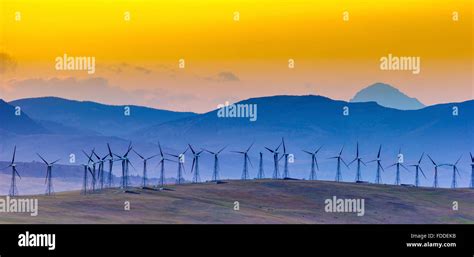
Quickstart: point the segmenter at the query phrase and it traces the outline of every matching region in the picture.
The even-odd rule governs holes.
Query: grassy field
[[[33,218],[28,213],[0,213],[0,223],[178,223],[331,223],[460,223],[474,223],[474,189],[443,189],[419,188],[384,185],[341,183],[321,181],[259,180],[249,181],[226,181],[222,184],[207,183],[197,184],[171,185],[166,188],[171,190],[156,191],[133,188],[138,194],[125,193],[118,189],[110,189],[84,196],[78,191],[63,192],[51,197],[43,196],[36,196],[39,200],[39,215]],[[365,198],[365,215],[360,217],[353,213],[325,213],[325,200],[334,196],[341,198]],[[453,201],[458,201],[459,210],[453,210]],[[234,210],[235,201],[239,202],[240,210]],[[130,204],[130,210],[124,210],[127,200]]]

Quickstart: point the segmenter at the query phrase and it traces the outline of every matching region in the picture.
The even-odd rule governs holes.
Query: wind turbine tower
[[[246,180],[249,179],[248,164],[250,163],[251,166],[253,166],[248,155],[249,150],[251,149],[254,143],[253,143],[244,151],[231,151],[234,153],[242,154],[244,158],[244,162],[243,169],[241,177],[242,180]]]
[[[311,155],[311,168],[309,178],[309,180],[317,180],[317,176],[315,168],[319,171],[319,166],[317,160],[317,156],[316,158],[317,153],[321,150],[322,146],[320,146],[316,151],[312,152],[304,150],[303,151],[308,154]]]

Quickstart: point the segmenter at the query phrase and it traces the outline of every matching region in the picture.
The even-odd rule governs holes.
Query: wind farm
[[[128,136],[112,137],[94,136],[94,141],[83,139],[81,144],[58,154],[56,147],[44,148],[33,159],[25,158],[31,150],[18,140],[3,154],[0,177],[0,190],[11,197],[38,197],[45,205],[45,214],[55,217],[53,209],[67,218],[56,217],[58,222],[97,223],[128,222],[133,223],[327,223],[471,223],[473,219],[468,211],[474,208],[472,185],[472,154],[464,148],[443,155],[442,148],[429,147],[403,142],[386,140],[371,132],[379,141],[367,136],[349,137],[340,132],[335,136],[302,137],[307,132],[288,132],[276,130],[270,134],[273,124],[260,124],[262,132],[243,126],[237,131],[246,131],[244,137],[233,130],[239,124],[228,126],[211,112],[199,116],[175,120],[146,131],[159,131],[165,135],[157,138],[155,134],[141,130]],[[339,216],[322,212],[324,200],[337,195],[363,198],[369,202],[368,216],[356,219],[347,215]],[[131,206],[139,205],[140,213],[134,218],[126,218],[120,213],[124,209],[114,205],[132,198]],[[66,215],[75,209],[76,205],[89,206],[90,210],[100,211],[100,216],[111,216],[110,220],[82,215]],[[452,201],[461,201],[466,208],[460,212],[446,213],[432,210],[450,208]],[[237,201],[246,215],[229,213]],[[224,126],[221,130],[210,129],[208,124],[199,124],[204,120],[214,126]],[[301,97],[313,101],[331,101],[318,97]],[[5,216],[0,222],[14,221],[14,217]],[[39,219],[32,222],[47,223],[49,218]],[[360,105],[370,108],[371,104],[354,104],[353,108]],[[292,154],[291,149],[301,149]],[[172,126],[171,134],[166,126]],[[75,170],[71,174],[64,170]],[[444,200],[434,204],[438,198]],[[169,212],[176,212],[174,218]]]

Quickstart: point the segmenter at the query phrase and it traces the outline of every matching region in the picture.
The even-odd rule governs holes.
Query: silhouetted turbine
[[[219,165],[219,160],[218,156],[226,147],[226,146],[222,148],[219,151],[215,152],[206,149],[202,149],[205,151],[213,155],[214,157],[214,165],[212,177],[212,181],[215,181],[213,182],[220,180],[219,172],[220,168]]]
[[[409,171],[403,163],[397,158],[397,162],[387,167],[388,168],[393,167],[391,166],[396,166],[396,174],[395,185],[400,185],[400,167],[403,167],[405,170]],[[399,156],[401,153],[401,149],[399,149]]]
[[[311,152],[304,150],[303,151],[308,154],[311,155],[311,168],[309,178],[309,180],[317,180],[317,176],[315,168],[316,167],[319,172],[319,167],[316,156],[319,151],[320,151],[322,147],[321,145],[318,149],[313,152]]]
[[[133,148],[133,152],[143,160],[143,167],[142,182],[142,186],[143,188],[147,187],[148,183],[147,185],[147,161],[157,156],[158,156],[158,154],[151,156],[147,158],[146,158],[141,155],[136,151]]]
[[[11,183],[9,192],[9,196],[17,196],[18,194],[18,190],[16,184],[16,176],[18,176],[21,180],[21,177],[16,168],[15,158],[16,154],[16,147],[15,145],[11,163],[6,167],[2,169],[6,169],[10,167],[12,168],[11,173]]]
[[[49,163],[40,155],[37,152],[37,154],[43,161],[47,166],[46,177],[45,177],[46,191],[46,195],[50,195],[54,194],[54,192],[52,180],[52,169],[53,165],[59,161],[60,159],[57,160],[53,162]]]
[[[342,157],[342,153],[344,148],[344,146],[343,146],[340,151],[338,156],[336,156],[328,158],[329,159],[337,159],[337,169],[335,181],[338,182],[342,181],[341,166],[341,162],[348,168],[349,168],[345,161],[344,161]]]
[[[188,144],[189,147],[192,152],[193,156],[193,160],[191,172],[192,174],[194,170],[194,172],[192,182],[194,183],[198,183],[200,182],[199,165],[199,159],[200,155],[203,151],[202,150],[199,152],[194,151],[194,150],[190,144]]]
[[[421,172],[423,176],[426,180],[426,177],[420,165],[422,160],[424,156],[424,154],[423,152],[417,164],[412,165],[408,165],[415,167],[415,186],[418,187],[419,185],[419,172]]]
[[[177,164],[178,162],[178,168],[177,173],[176,184],[181,184],[182,181],[184,181],[183,174],[184,171],[185,173],[184,158],[184,154],[187,152],[188,148],[188,146],[185,150],[185,151],[178,155],[171,154],[167,154],[174,157],[178,159]]]
[[[241,154],[243,154],[244,160],[243,169],[241,177],[242,180],[246,180],[249,179],[248,164],[249,162],[251,166],[253,166],[248,155],[249,150],[251,149],[254,143],[253,143],[246,149],[248,150],[242,151],[232,151],[230,152]]]
[[[443,164],[437,164],[430,156],[429,154],[428,157],[431,161],[434,166],[434,181],[433,186],[434,188],[438,188],[439,184],[438,186],[438,167],[443,166]]]
[[[280,147],[281,146],[283,141],[273,150],[267,147],[264,147],[273,154],[274,165],[274,169],[272,177],[274,179],[279,179],[280,176],[279,171],[279,153],[278,151]]]
[[[351,161],[348,165],[349,166],[356,161],[357,161],[357,170],[355,180],[355,182],[360,181],[362,181],[361,166],[362,163],[365,167],[366,166],[365,162],[363,162],[361,157],[359,155],[359,145],[357,141],[356,154],[356,155],[355,159]]]
[[[159,166],[160,164],[160,172],[159,185],[162,189],[164,186],[166,181],[165,180],[165,168],[164,163],[165,165],[165,160],[168,161],[175,162],[172,160],[168,159],[164,157],[164,154],[161,147],[160,143],[158,142],[159,149],[160,153],[159,154],[161,158],[158,164]]]
[[[380,170],[384,171],[384,169],[382,165],[381,164],[381,157],[380,159],[382,145],[380,145],[379,148],[378,153],[376,159],[370,161],[367,163],[376,162],[377,162],[377,166],[375,182],[376,184],[380,184],[381,182],[381,174]]]

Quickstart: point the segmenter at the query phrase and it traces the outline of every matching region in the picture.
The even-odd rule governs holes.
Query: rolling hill
[[[63,132],[70,133],[66,128],[69,127],[76,130],[87,131],[106,136],[120,136],[141,128],[170,121],[194,116],[194,113],[187,113],[162,110],[139,106],[130,105],[130,115],[126,116],[124,113],[125,106],[115,106],[102,104],[94,102],[70,100],[56,97],[42,97],[40,98],[31,98],[21,99],[10,102],[10,104],[21,107],[33,119],[44,122],[53,127],[55,122],[59,127],[56,132],[65,131]]]
[[[377,103],[382,106],[402,110],[413,110],[420,109],[426,107],[418,99],[410,97],[405,94],[401,92],[397,89],[387,84],[380,83],[376,83],[359,91],[349,102],[368,102],[373,101]]]
[[[188,184],[169,186],[170,190],[158,191],[135,189],[138,194],[125,194],[116,189],[108,189],[103,192],[85,196],[76,191],[60,193],[53,197],[38,196],[40,208],[38,216],[32,217],[27,213],[5,213],[0,216],[0,223],[108,223],[119,224],[138,223],[142,224],[161,223],[195,224],[212,223],[229,223],[233,224],[250,223],[276,223],[309,224],[316,223],[337,224],[380,223],[401,224],[474,223],[474,191],[466,189],[450,190],[446,189],[416,188],[382,185],[376,185],[314,181],[254,180],[252,181],[227,181],[223,184]],[[333,197],[364,200],[365,212],[363,216],[352,213],[325,212],[325,200]],[[453,201],[458,201],[460,208],[456,211],[452,210]],[[125,201],[130,202],[130,211],[123,210]],[[239,204],[238,210],[234,209],[236,200]]]

